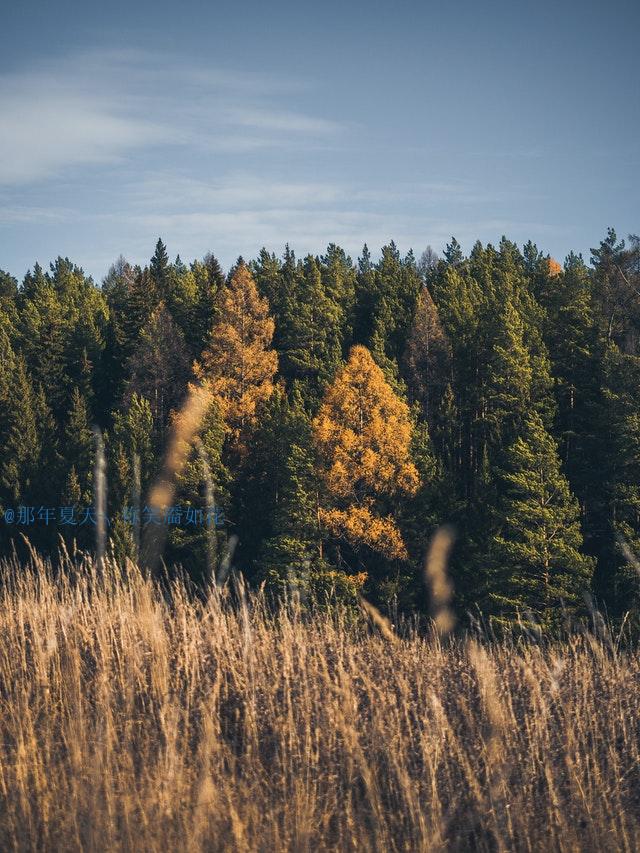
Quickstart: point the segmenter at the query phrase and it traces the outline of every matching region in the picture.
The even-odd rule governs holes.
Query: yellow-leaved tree
[[[271,395],[274,387],[273,381],[277,368],[277,353],[271,346],[275,323],[270,315],[268,301],[259,295],[253,276],[245,264],[240,262],[234,272],[228,285],[222,288],[217,299],[218,319],[211,332],[209,343],[194,368],[197,377],[205,382],[218,407],[234,445],[241,446],[247,434],[255,424],[257,407]]]
[[[325,395],[319,411],[313,422],[313,434],[320,467],[320,476],[325,488],[325,506],[319,509],[319,520],[333,536],[348,543],[355,551],[364,544],[388,559],[406,559],[407,551],[397,524],[384,507],[395,497],[415,494],[419,486],[418,472],[410,457],[412,426],[408,405],[397,397],[387,382],[382,371],[364,346],[358,345],[352,348],[347,363],[338,373]]]

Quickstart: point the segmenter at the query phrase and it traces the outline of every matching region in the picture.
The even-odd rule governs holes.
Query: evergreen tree
[[[93,500],[92,486],[94,457],[93,439],[88,408],[86,402],[79,389],[75,388],[72,394],[71,405],[65,425],[64,434],[63,450],[67,479],[72,469],[74,473],[73,478],[77,484],[78,492],[77,497],[72,501],[85,507],[91,505]]]
[[[419,402],[426,418],[430,423],[434,420],[445,389],[451,380],[451,346],[441,324],[435,304],[428,290],[424,288],[419,297],[412,326],[407,339],[402,361],[403,375],[406,381],[410,400]]]
[[[5,338],[1,343],[4,359],[1,369],[2,383],[0,390],[0,444],[3,450],[0,462],[0,486],[2,497],[0,501],[4,507],[38,500],[38,479],[40,475],[41,449],[41,435],[37,418],[38,412],[38,403],[23,357],[14,355]]]
[[[195,280],[197,292],[191,322],[191,327],[187,339],[194,357],[199,357],[209,339],[214,325],[217,319],[216,296],[224,285],[225,279],[221,266],[215,257],[209,253],[202,262],[196,261],[190,267]]]
[[[300,269],[297,288],[284,303],[280,339],[280,372],[290,382],[298,380],[306,384],[308,392],[317,395],[317,389],[332,376],[341,360],[343,331],[343,312],[339,304],[328,294],[322,279],[321,267],[313,256],[308,256]]]
[[[640,350],[640,242],[637,237],[631,236],[629,247],[624,240],[619,241],[614,228],[609,228],[607,236],[598,247],[591,250],[595,282],[594,294],[598,305],[602,331],[608,340],[616,343],[625,354],[638,355]]]
[[[183,470],[178,474],[174,501],[183,514],[178,523],[169,527],[167,557],[171,562],[183,565],[196,582],[214,578],[217,567],[221,559],[225,536],[225,528],[229,521],[231,475],[223,460],[223,450],[226,434],[225,425],[217,405],[213,403],[209,408],[200,427],[196,446],[192,447]]]
[[[498,530],[492,541],[491,562],[487,569],[487,586],[492,609],[502,619],[514,619],[517,612],[533,615],[537,621],[545,624],[558,619],[563,606],[570,612],[579,608],[582,592],[589,589],[594,562],[581,553],[582,537],[579,520],[579,507],[560,468],[556,444],[546,430],[539,415],[533,412],[525,420],[523,431],[507,450],[500,474],[502,488],[499,505]]]
[[[529,353],[523,341],[523,323],[516,309],[508,301],[498,323],[498,335],[493,346],[489,367],[486,396],[487,402],[487,421],[489,425],[489,439],[499,443],[511,441],[532,403],[532,369]]]
[[[461,265],[464,259],[464,256],[460,245],[456,238],[452,237],[450,243],[445,247],[444,256],[446,262],[449,266],[454,267]]]
[[[162,302],[154,311],[141,332],[137,349],[131,357],[129,367],[130,378],[125,396],[125,402],[129,401],[134,393],[140,395],[149,401],[152,413],[156,446],[160,447],[164,441],[170,413],[178,407],[186,392],[188,376],[188,365],[186,345],[181,331],[177,327]]]
[[[150,274],[160,298],[161,299],[167,300],[168,296],[168,287],[169,259],[166,247],[162,240],[159,237],[156,245],[154,254],[149,265]]]

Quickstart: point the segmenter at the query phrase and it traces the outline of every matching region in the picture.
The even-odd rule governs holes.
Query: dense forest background
[[[115,556],[137,558],[140,525],[166,524],[165,563],[180,564],[199,582],[233,539],[233,563],[252,581],[281,592],[292,585],[314,599],[331,589],[348,598],[361,590],[379,606],[424,607],[420,568],[427,540],[440,524],[450,523],[458,534],[450,568],[459,610],[511,621],[519,613],[549,626],[581,612],[585,590],[613,616],[638,607],[639,584],[634,554],[640,554],[640,239],[620,240],[611,228],[586,266],[581,256],[570,254],[562,267],[529,241],[522,250],[504,237],[498,246],[476,244],[467,258],[454,238],[440,258],[428,248],[417,262],[412,252],[403,258],[391,242],[374,263],[366,246],[356,264],[335,244],[322,255],[297,259],[288,246],[282,259],[263,250],[255,261],[239,260],[226,275],[213,255],[187,265],[178,257],[172,264],[161,240],[144,269],[119,258],[99,287],[68,259],[58,258],[47,273],[37,264],[21,283],[0,272],[0,546],[4,554],[24,552],[26,535],[36,549],[55,555],[63,538],[67,547],[92,548],[95,535],[94,502],[95,424],[103,434],[107,463],[109,538]],[[145,501],[189,388],[206,387],[213,397],[178,480],[171,520],[145,517]],[[192,511],[201,509],[206,523],[196,524]]]

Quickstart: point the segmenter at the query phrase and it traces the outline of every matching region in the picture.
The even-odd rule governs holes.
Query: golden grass
[[[163,592],[131,567],[119,571],[108,563],[103,573],[82,564],[54,580],[40,563],[31,570],[6,567],[0,590],[0,850],[201,850],[316,851],[327,850],[636,850],[640,845],[640,665],[635,652],[618,650],[614,643],[583,635],[557,645],[484,644],[471,640],[424,637],[400,627],[392,638],[369,622],[358,623],[337,611],[304,618],[291,607],[272,617],[261,596],[214,588],[208,601],[194,599],[178,582]]]

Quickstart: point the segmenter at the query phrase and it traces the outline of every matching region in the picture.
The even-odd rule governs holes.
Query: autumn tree
[[[271,396],[278,360],[277,353],[270,348],[274,331],[274,322],[270,316],[267,300],[259,296],[253,276],[245,264],[241,263],[236,269],[228,285],[221,289],[217,303],[220,318],[212,330],[210,339],[196,367],[196,374],[208,384],[228,429],[232,444],[240,445],[255,422],[257,407]]]
[[[410,455],[412,425],[408,406],[393,393],[382,372],[365,346],[355,345],[346,364],[338,373],[326,393],[313,425],[313,433],[319,461],[319,472],[325,492],[325,505],[319,509],[320,519],[329,534],[339,542],[347,544],[356,554],[365,547],[389,560],[406,560],[407,551],[401,532],[389,511],[393,498],[416,493],[419,485],[418,473]]]

